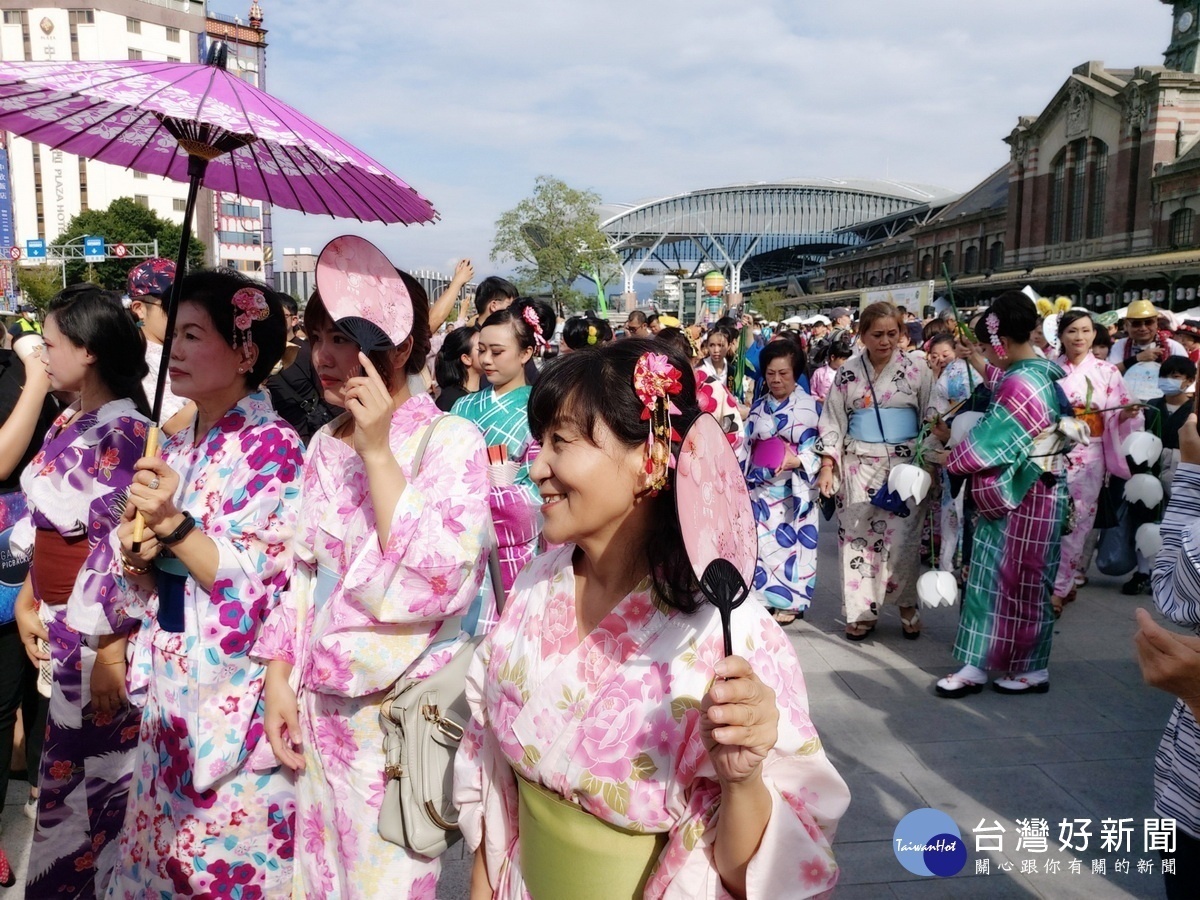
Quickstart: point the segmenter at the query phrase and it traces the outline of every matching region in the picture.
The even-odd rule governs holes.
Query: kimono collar
[[[238,432],[247,427],[259,425],[276,416],[268,396],[263,390],[257,390],[244,396],[225,412],[222,416],[198,442],[195,432],[198,416],[194,417],[188,427],[180,430],[170,439],[170,443],[181,443],[198,448],[210,448],[226,434]]]
[[[1072,364],[1066,354],[1061,354],[1055,361],[1066,373],[1071,374],[1078,372],[1085,371],[1090,368],[1094,368],[1099,361],[1089,350],[1078,364]]]
[[[58,456],[68,447],[77,443],[92,445],[98,442],[112,421],[123,416],[133,416],[141,418],[133,401],[127,398],[118,398],[84,414],[71,424],[66,423],[79,409],[79,401],[74,402],[58,416],[43,445],[43,456],[39,464],[43,465]]]

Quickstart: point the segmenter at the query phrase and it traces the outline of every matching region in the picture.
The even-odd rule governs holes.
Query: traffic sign
[[[105,239],[101,236],[85,236],[83,240],[84,254],[84,259],[89,261],[96,262],[106,260],[105,245]]]
[[[46,241],[42,239],[32,239],[26,241],[25,255],[30,259],[41,258],[46,258],[47,254],[46,247]]]
[[[113,255],[119,259],[123,259],[127,255],[128,251],[123,243],[114,244],[111,249]]]
[[[21,251],[20,247],[14,245],[9,248],[8,253],[9,257],[14,261],[20,259],[21,255]]]

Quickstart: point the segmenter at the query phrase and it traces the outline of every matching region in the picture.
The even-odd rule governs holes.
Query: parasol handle
[[[139,511],[135,516],[133,526],[132,552],[136,553],[140,552],[144,534],[145,524],[143,514]],[[159,428],[152,424],[148,430],[144,452],[144,456],[154,456],[158,454]]]

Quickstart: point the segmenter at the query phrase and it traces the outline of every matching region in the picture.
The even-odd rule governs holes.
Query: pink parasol
[[[190,183],[176,268],[184,274],[196,196],[201,185],[299,211],[390,223],[418,223],[436,220],[438,214],[427,200],[379,163],[283,103],[226,70],[227,45],[212,44],[206,65],[145,61],[96,62],[0,62],[0,128],[50,147],[96,160]],[[182,276],[174,281],[168,302],[163,358],[170,358]],[[159,421],[168,366],[160,367],[153,403],[152,421]],[[149,429],[145,454],[157,453],[158,428]],[[141,536],[140,516],[135,527],[135,547]]]

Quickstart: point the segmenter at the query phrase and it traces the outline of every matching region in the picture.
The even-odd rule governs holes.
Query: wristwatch
[[[196,521],[190,512],[183,512],[184,519],[181,524],[173,531],[167,535],[158,537],[159,543],[165,546],[171,546],[176,544],[183,540],[196,526]]]

